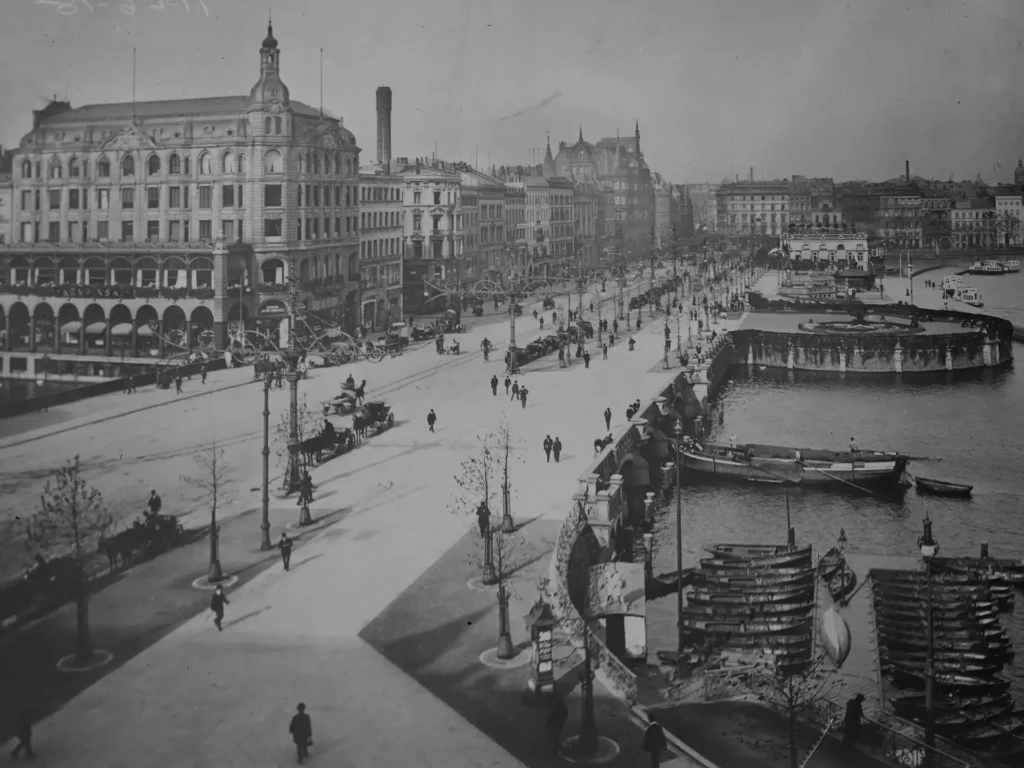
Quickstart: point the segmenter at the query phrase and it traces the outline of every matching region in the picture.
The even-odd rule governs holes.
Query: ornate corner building
[[[87,378],[116,376],[123,367],[181,354],[202,343],[224,347],[241,320],[272,335],[295,307],[352,329],[359,315],[359,147],[340,119],[292,99],[280,75],[280,49],[270,27],[260,49],[260,77],[248,95],[73,107],[57,101],[34,113],[33,130],[23,138],[13,157],[10,236],[0,248],[0,325],[5,375],[33,375],[36,356],[46,353],[52,362],[52,374]]]

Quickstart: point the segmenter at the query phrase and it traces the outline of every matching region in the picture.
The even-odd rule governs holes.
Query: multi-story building
[[[525,185],[520,181],[512,181],[507,169],[503,168],[497,171],[498,176],[503,182],[505,201],[504,205],[505,217],[506,249],[517,253],[528,245],[529,238],[532,233],[532,226],[526,221],[526,198]]]
[[[921,189],[921,244],[923,248],[939,250],[952,248],[950,213],[954,202],[943,190]]]
[[[12,235],[13,205],[13,184],[12,175],[8,172],[4,173],[0,173],[0,245],[4,245],[10,242]]]
[[[551,251],[550,241],[551,235],[551,190],[547,179],[542,176],[531,174],[522,178],[526,197],[525,208],[527,224],[532,227],[532,234],[528,235],[529,249],[529,275],[548,276],[554,268],[554,258]]]
[[[599,215],[602,210],[601,201],[601,194],[596,182],[575,182],[573,190],[573,202],[575,223],[577,254],[579,261],[586,266],[597,266],[600,254],[600,238],[601,224]]]
[[[678,250],[680,246],[680,241],[693,236],[694,231],[694,224],[692,202],[689,195],[688,184],[672,185],[672,248]]]
[[[475,241],[475,275],[477,279],[493,279],[500,275],[504,268],[506,243],[505,188],[499,178],[465,166],[460,172],[462,192],[463,213],[467,223],[467,260],[471,255],[469,251],[471,236]]]
[[[995,205],[995,221],[997,232],[997,245],[1004,247],[1019,246],[1021,242],[1022,196],[1020,192],[1016,192],[1011,188],[998,188],[994,197]]]
[[[556,262],[576,264],[579,260],[574,199],[574,185],[570,179],[558,176],[547,178],[550,206],[550,233],[549,238],[551,255]]]
[[[789,181],[785,180],[754,181],[752,169],[750,180],[722,184],[716,192],[717,203],[718,231],[736,234],[767,235],[777,235],[788,230]]]
[[[899,249],[916,249],[920,247],[922,240],[921,194],[913,185],[903,187],[892,187],[880,196],[878,213],[880,227],[877,234]]]
[[[656,247],[663,249],[670,248],[672,240],[673,214],[673,186],[659,174],[653,173],[652,178],[655,200],[653,229]]]
[[[48,354],[59,375],[110,376],[125,362],[183,353],[200,342],[224,346],[241,319],[286,343],[290,313],[307,310],[354,328],[358,302],[358,146],[340,119],[292,99],[280,76],[280,48],[270,29],[260,48],[260,78],[247,95],[72,107],[57,101],[34,113],[33,126],[16,152],[14,180],[14,238],[0,252],[0,316],[7,328],[5,370],[33,375],[33,353]]]
[[[782,236],[782,242],[793,262],[793,269],[798,271],[820,263],[828,263],[840,268],[852,267],[867,270],[869,266],[870,254],[867,234],[863,232],[843,232],[832,229],[822,229],[816,232],[800,233]]]
[[[991,198],[975,198],[967,200],[957,200],[950,214],[953,250],[991,249],[996,243],[997,235],[995,201]]]
[[[716,195],[719,185],[708,183],[685,184],[687,196],[690,204],[690,214],[693,232],[700,231],[714,231],[717,227],[717,199]]]
[[[464,261],[464,225],[461,206],[461,179],[458,171],[446,169],[442,163],[427,164],[418,157],[412,164],[405,158],[397,158],[394,172],[403,179],[404,231],[403,289],[405,312],[419,312],[426,301],[434,301],[427,310],[443,308],[432,298],[442,292],[455,289],[467,281],[474,281],[474,266]]]

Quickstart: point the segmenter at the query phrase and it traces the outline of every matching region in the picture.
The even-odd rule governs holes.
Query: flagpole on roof
[[[136,52],[137,48],[133,47],[133,74],[132,97],[132,123],[135,124],[136,120],[135,101],[136,103]]]

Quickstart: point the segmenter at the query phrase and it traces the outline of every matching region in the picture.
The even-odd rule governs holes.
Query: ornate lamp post
[[[925,679],[925,745],[933,749],[935,741],[934,682],[934,650],[932,573],[931,571],[932,561],[939,551],[940,547],[933,538],[931,520],[926,516],[923,521],[923,535],[917,542],[926,567],[927,596],[926,603],[926,637],[927,649]]]
[[[269,395],[271,384],[271,378],[268,374],[264,381],[263,436],[262,461],[262,506],[261,539],[260,551],[269,551],[272,547],[270,536],[269,507],[269,457],[270,453],[269,442]]]
[[[677,541],[676,545],[677,583],[676,597],[677,601],[677,618],[678,662],[681,666],[683,662],[684,632],[683,618],[682,547],[681,542],[682,538],[681,495],[682,457],[680,443],[683,430],[682,418],[678,418],[675,424],[676,496],[676,525]]]
[[[584,662],[580,675],[581,687],[581,720],[579,736],[576,745],[576,751],[581,755],[587,756],[596,754],[599,748],[598,736],[595,722],[592,661],[590,647],[589,625],[590,617],[589,612],[590,580],[589,571],[590,565],[588,552],[585,565],[586,569],[585,586],[583,597],[583,628]]]

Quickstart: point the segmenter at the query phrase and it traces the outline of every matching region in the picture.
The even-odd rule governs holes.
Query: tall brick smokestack
[[[749,173],[749,181],[753,182],[754,180],[754,168],[750,166]]]
[[[376,91],[377,125],[377,161],[385,166],[391,162],[391,126],[392,92],[388,86],[381,86]]]
[[[910,183],[911,178],[910,169],[910,165],[909,160],[905,160],[905,171],[906,183]]]

